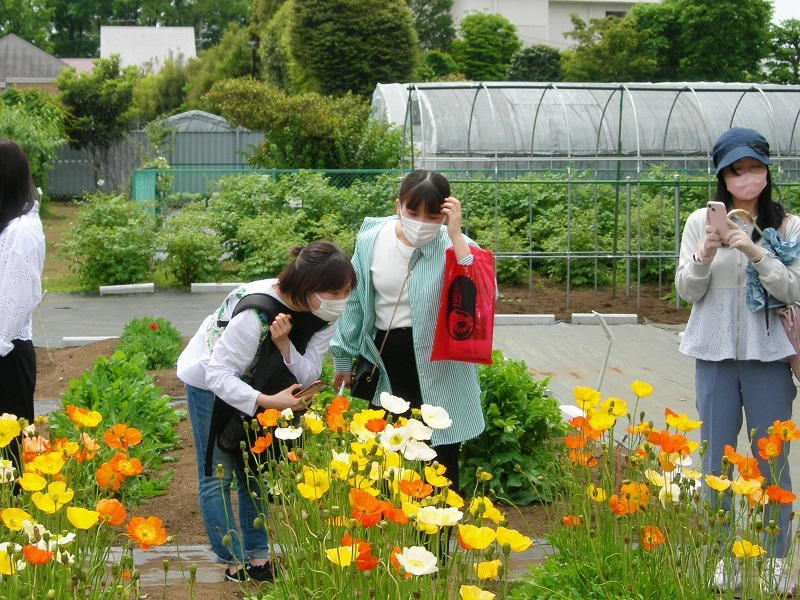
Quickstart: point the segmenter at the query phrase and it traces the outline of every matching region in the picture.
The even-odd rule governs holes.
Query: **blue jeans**
[[[702,421],[701,438],[708,441],[708,448],[704,460],[704,472],[721,474],[724,445],[735,447],[745,416],[748,430],[757,430],[750,449],[750,455],[757,459],[762,475],[771,483],[769,463],[758,455],[757,439],[767,435],[767,430],[776,420],[785,421],[792,418],[792,403],[797,391],[788,362],[782,361],[767,362],[753,361],[706,361],[697,359],[695,377],[697,410]],[[774,506],[767,509],[764,522],[774,519],[780,530],[777,536],[764,536],[765,547],[770,557],[784,557],[791,544],[791,504],[784,504],[776,511]],[[792,491],[786,444],[777,461],[777,484],[784,490]],[[730,497],[726,496],[722,507],[730,511]],[[703,483],[704,496],[711,497],[708,487]],[[733,479],[739,475],[734,470]]]
[[[212,457],[212,476],[205,475],[205,460],[215,396],[211,391],[185,385],[188,408],[192,428],[198,468],[199,502],[201,513],[210,543],[220,562],[244,564],[249,558],[263,558],[268,556],[269,550],[265,519],[262,528],[255,528],[254,522],[259,513],[259,504],[249,493],[243,466],[230,454],[223,452],[215,445]],[[233,517],[231,506],[231,482],[234,471],[236,473],[240,534]],[[223,537],[230,533],[231,546],[224,545]],[[217,477],[218,465],[222,465],[223,477]]]

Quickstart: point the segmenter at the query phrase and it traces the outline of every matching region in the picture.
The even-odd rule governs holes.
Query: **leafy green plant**
[[[167,219],[158,237],[159,243],[168,254],[163,263],[168,272],[175,277],[179,284],[187,287],[194,282],[213,282],[221,274],[220,259],[223,253],[223,249],[220,239],[210,228],[209,219],[202,204],[196,202],[187,205],[177,214]]]
[[[87,196],[76,226],[67,234],[64,249],[75,260],[73,268],[82,286],[87,289],[101,285],[131,284],[143,282],[149,273],[155,245],[155,218],[146,206],[127,200],[123,197],[96,194]]]
[[[144,316],[133,319],[125,325],[116,350],[124,353],[128,356],[132,356],[137,353],[141,353],[146,357],[145,368],[151,370],[174,368],[183,345],[182,335],[168,320]]]
[[[180,441],[174,427],[186,415],[185,411],[175,409],[169,396],[160,394],[161,388],[156,387],[145,369],[146,358],[142,353],[128,357],[118,350],[110,358],[98,357],[93,366],[82,374],[80,378],[71,380],[67,391],[61,395],[62,407],[72,406],[100,413],[104,423],[113,424],[117,423],[134,424],[142,436],[142,443],[131,450],[131,455],[142,462],[145,476],[127,490],[130,502],[139,503],[145,496],[165,493],[171,473],[156,478],[154,473],[163,463],[165,453],[179,445]],[[57,411],[50,416],[55,437],[64,437],[72,425],[65,411]]]
[[[476,486],[476,472],[480,467],[494,476],[489,483],[490,489],[499,497],[517,505],[525,505],[537,500],[550,501],[559,482],[552,468],[556,465],[551,442],[562,437],[566,430],[556,401],[547,395],[548,378],[537,381],[532,378],[524,362],[505,358],[498,349],[493,354],[493,364],[481,366],[479,372],[486,429],[482,435],[463,444],[460,465],[462,489],[469,490]]]

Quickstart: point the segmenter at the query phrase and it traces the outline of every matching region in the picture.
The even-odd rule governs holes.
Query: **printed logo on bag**
[[[475,315],[477,290],[473,281],[468,276],[460,275],[453,279],[448,289],[447,320],[447,330],[450,336],[457,340],[464,340],[470,338],[475,328]]]

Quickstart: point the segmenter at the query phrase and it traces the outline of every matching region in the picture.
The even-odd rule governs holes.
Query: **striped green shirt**
[[[445,430],[433,430],[432,445],[459,443],[474,438],[482,432],[485,425],[480,403],[480,393],[476,365],[457,361],[429,361],[443,283],[445,251],[452,243],[443,225],[437,238],[420,248],[415,249],[409,263],[415,265],[407,283],[416,360],[423,403],[445,408],[454,423]],[[354,358],[360,355],[375,363],[378,357],[378,350],[374,343],[375,333],[375,290],[372,284],[370,274],[376,237],[386,221],[398,219],[394,217],[365,219],[358,235],[352,262],[358,277],[358,284],[337,324],[337,329],[330,347],[336,371],[349,371]],[[378,367],[381,372],[375,402],[382,391],[392,392],[383,363],[378,360]]]

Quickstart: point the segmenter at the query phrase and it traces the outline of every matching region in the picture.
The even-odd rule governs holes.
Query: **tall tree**
[[[544,44],[536,44],[521,49],[512,57],[507,74],[507,81],[526,81],[555,82],[562,81],[563,73],[561,67],[561,52],[551,46]]]
[[[455,37],[456,32],[451,12],[453,0],[408,0],[408,5],[414,17],[416,31],[419,39],[420,48],[424,51],[436,50],[447,51]]]
[[[621,19],[613,16],[599,19],[591,19],[588,24],[573,13],[571,17],[574,29],[566,35],[578,41],[576,47],[563,53],[563,76],[566,81],[601,82],[630,81],[644,81],[654,79],[658,66],[658,58],[655,52],[648,44],[648,32],[640,30],[637,26],[635,18],[629,16]]]
[[[508,67],[512,57],[522,46],[515,26],[503,15],[473,12],[464,17],[459,25],[459,37],[451,45],[451,54],[467,78],[476,81],[501,81],[505,80]]]
[[[66,131],[72,146],[83,151],[97,172],[103,172],[105,166],[107,150],[116,142],[122,139],[128,131],[133,121],[132,106],[133,90],[138,77],[138,69],[132,66],[121,68],[119,55],[113,55],[107,59],[96,59],[92,72],[77,74],[74,69],[63,69],[56,81],[61,102],[67,109]]]
[[[800,19],[788,19],[772,27],[772,49],[766,65],[767,69],[767,82],[783,84],[800,84]]]
[[[305,91],[314,91],[328,95],[344,95],[349,91],[362,96],[370,96],[378,82],[408,81],[418,61],[419,48],[412,15],[404,0],[288,0],[291,4],[292,15],[288,33],[289,66],[293,84]]]
[[[47,38],[47,33],[52,13],[52,8],[48,7],[45,0],[1,0],[0,5],[0,37],[13,33],[35,45],[41,49],[49,52],[52,51],[52,45]]]
[[[112,17],[113,11],[112,0],[49,0],[53,13],[51,39],[54,45],[54,54],[59,57],[99,57],[99,28],[101,23],[107,23]]]

